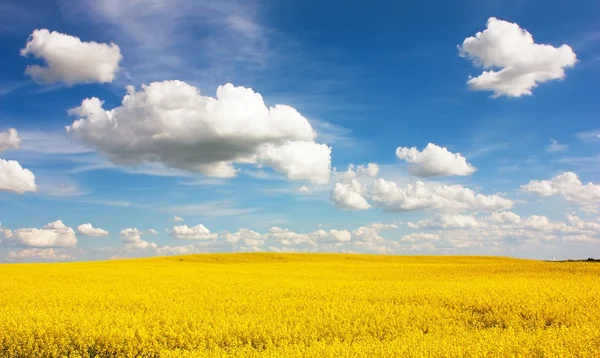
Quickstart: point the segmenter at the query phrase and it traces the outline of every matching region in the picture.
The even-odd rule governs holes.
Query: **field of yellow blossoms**
[[[0,357],[11,357],[382,357],[600,357],[600,263],[545,262],[487,257],[449,257],[299,254],[215,254],[99,262],[42,264],[0,264]]]

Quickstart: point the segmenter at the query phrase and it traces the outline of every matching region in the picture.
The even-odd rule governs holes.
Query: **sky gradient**
[[[86,260],[204,252],[291,251],[403,254],[477,254],[549,259],[600,257],[600,39],[600,4],[595,1],[559,2],[514,0],[441,2],[429,4],[383,1],[365,2],[140,0],[24,1],[0,1],[0,226],[0,261]]]

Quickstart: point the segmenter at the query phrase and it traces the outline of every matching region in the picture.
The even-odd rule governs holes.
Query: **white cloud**
[[[380,168],[378,164],[374,163],[368,163],[367,166],[360,165],[357,167],[357,171],[358,175],[362,175],[371,177],[375,177],[379,174]]]
[[[352,237],[352,233],[347,230],[337,230],[333,229],[328,231],[322,229],[311,233],[309,235],[313,240],[318,241],[324,241],[343,242],[347,242],[351,241]]]
[[[341,209],[356,210],[365,210],[370,208],[371,206],[367,201],[364,195],[366,195],[366,188],[356,180],[352,179],[350,183],[336,183],[331,193],[331,198],[337,207]]]
[[[174,222],[181,222],[185,220],[183,218],[178,216],[174,216],[173,219]]]
[[[285,174],[289,180],[307,180],[316,184],[329,184],[331,168],[331,148],[326,145],[308,141],[287,141],[283,145],[275,144],[265,144],[259,148],[258,161],[272,167],[276,170]]]
[[[600,205],[600,185],[590,182],[584,185],[576,174],[572,172],[565,172],[549,180],[531,180],[528,184],[520,186],[522,190],[536,195],[542,197],[546,197],[554,195],[559,195],[568,201],[576,203],[582,206],[584,210],[595,211]]]
[[[26,249],[18,251],[9,251],[6,259],[11,260],[70,260],[75,258],[71,255],[52,248],[42,249],[34,248],[32,249]]]
[[[237,248],[245,248],[243,247],[257,248],[265,243],[264,236],[259,233],[249,229],[245,228],[240,228],[237,232],[233,233],[226,232],[221,236],[226,242],[232,244]]]
[[[5,243],[19,245],[42,248],[47,247],[74,247],[77,243],[77,238],[72,228],[66,226],[60,219],[56,221],[45,225],[43,229],[31,228],[22,228],[11,231],[12,230],[4,230],[3,234],[5,238]]]
[[[397,229],[398,228],[398,224],[394,223],[389,224],[379,223],[372,223],[372,224],[368,226],[381,230],[393,229]]]
[[[182,255],[191,253],[195,251],[195,250],[194,246],[190,244],[191,245],[173,246],[169,246],[167,245],[162,247],[158,247],[156,248],[156,252],[161,255]]]
[[[210,230],[203,225],[199,224],[190,228],[186,225],[178,226],[174,226],[171,232],[171,236],[176,239],[181,240],[213,240],[217,238],[217,234],[210,233]]]
[[[266,237],[270,239],[274,239],[278,241],[284,245],[297,245],[307,243],[313,245],[315,244],[314,240],[310,238],[309,234],[302,234],[296,233],[287,229],[283,229],[278,227],[272,227],[269,231]]]
[[[546,147],[546,151],[549,153],[553,153],[563,151],[569,148],[568,147],[568,146],[563,144],[559,144],[556,140],[552,139],[550,140],[551,144]]]
[[[353,231],[352,234],[356,239],[365,242],[381,242],[385,240],[384,238],[380,236],[380,229],[375,227],[367,226],[363,226]]]
[[[477,219],[473,216],[469,215],[453,214],[439,214],[429,219],[422,220],[416,223],[409,222],[407,225],[411,228],[421,228],[448,229],[469,228],[473,228],[478,226]]]
[[[35,182],[35,175],[29,170],[22,167],[19,162],[11,160],[5,160],[0,158],[0,191],[8,191],[22,194],[28,192],[37,192],[37,186]]]
[[[27,65],[26,73],[36,82],[42,84],[64,83],[70,85],[81,83],[108,83],[113,81],[119,68],[119,63],[122,57],[119,47],[115,43],[107,44],[92,42],[83,42],[77,37],[45,29],[40,29],[32,31],[25,48],[20,51],[22,56],[32,55],[45,61],[46,67],[35,65]]]
[[[35,175],[29,170],[22,167],[18,161],[10,160],[5,160],[0,157],[0,191],[8,191],[20,194],[28,192],[36,192],[38,189],[35,180]],[[21,139],[16,129],[11,128],[6,131],[0,132],[0,152],[10,149],[19,149],[21,144]]]
[[[126,249],[147,249],[149,248],[154,249],[158,248],[158,244],[142,240],[143,232],[135,228],[125,228],[120,233],[121,242]]]
[[[148,232],[147,233],[151,235],[158,235],[158,231],[154,229],[150,229],[146,231]]]
[[[337,172],[334,167],[334,174],[340,174],[342,179],[346,181],[350,180],[354,178],[363,177],[375,177],[379,174],[380,166],[376,163],[369,163],[366,165],[360,165],[356,166],[353,164],[349,164],[345,172]]]
[[[21,143],[21,139],[16,129],[10,127],[9,129],[0,133],[0,152],[10,149],[18,149]]]
[[[564,70],[574,66],[577,61],[576,55],[568,45],[564,44],[557,48],[546,44],[536,44],[531,34],[516,24],[490,17],[487,22],[487,29],[482,32],[478,32],[475,36],[466,38],[462,45],[458,47],[461,56],[472,60],[475,65],[488,69],[499,68],[499,71],[489,70],[476,77],[469,79],[467,83],[470,89],[481,91],[494,91],[494,97],[504,96],[515,97],[532,94],[532,89],[545,82],[565,78]]]
[[[305,195],[313,193],[312,192],[312,191],[309,187],[305,186],[302,186],[298,188],[297,187],[296,191],[301,194],[305,194]]]
[[[496,247],[506,245],[537,245],[549,242],[593,242],[600,243],[600,223],[585,221],[578,217],[568,214],[566,222],[554,222],[544,216],[534,215],[522,218],[511,212],[501,212],[483,216],[448,215],[442,216],[437,215],[432,218],[407,225],[412,228],[435,230],[434,232],[420,232],[408,234],[402,238],[400,242],[409,243],[416,249],[465,248],[474,248],[486,246]]]
[[[408,184],[405,188],[399,187],[395,182],[389,182],[380,178],[373,185],[370,190],[370,197],[373,202],[387,211],[409,211],[433,209],[443,211],[494,211],[508,209],[513,206],[514,202],[498,195],[486,195],[475,193],[472,189],[465,188],[460,185],[442,185],[434,183],[425,183],[419,180],[414,184]]]
[[[396,156],[399,160],[403,160],[409,164],[409,172],[420,177],[459,176],[467,176],[473,174],[477,169],[466,161],[466,159],[459,153],[453,153],[449,151],[445,147],[441,147],[433,143],[429,143],[421,152],[415,147],[410,148],[404,147],[398,147],[396,150]]]
[[[110,233],[106,230],[99,228],[95,228],[89,223],[85,223],[87,224],[82,224],[77,227],[77,232],[82,235],[86,236],[97,237],[101,237],[108,236],[109,234]]]
[[[197,88],[180,81],[164,81],[143,85],[140,91],[131,86],[126,87],[128,94],[124,97],[121,106],[108,111],[102,108],[103,102],[97,98],[85,99],[79,107],[72,109],[68,113],[81,117],[70,126],[66,127],[71,136],[99,151],[117,165],[134,165],[152,162],[158,162],[170,167],[217,177],[234,177],[237,172],[233,164],[241,163],[271,166],[291,180],[306,180],[319,184],[329,183],[331,150],[327,145],[315,143],[316,134],[307,119],[292,107],[286,105],[266,106],[261,95],[249,88],[235,87],[230,84],[219,86],[216,98],[201,95]]]

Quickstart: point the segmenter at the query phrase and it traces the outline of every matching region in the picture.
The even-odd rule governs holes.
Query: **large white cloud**
[[[211,231],[202,224],[198,224],[198,225],[191,227],[186,226],[188,225],[174,226],[171,231],[171,236],[176,239],[183,240],[212,240],[216,239],[218,235],[210,232]]]
[[[329,183],[330,173],[330,147],[315,142],[316,134],[307,119],[292,107],[284,105],[266,106],[261,95],[249,88],[235,87],[230,84],[219,86],[216,98],[201,95],[197,88],[181,81],[164,81],[142,86],[140,92],[131,86],[126,87],[128,94],[124,97],[121,106],[108,110],[102,109],[103,103],[99,98],[85,99],[79,107],[69,110],[70,114],[79,116],[78,120],[66,128],[72,137],[99,151],[117,165],[135,165],[150,162],[158,162],[170,167],[217,177],[231,177],[236,175],[235,163],[246,163],[271,166],[293,180],[306,180],[319,184]]]
[[[35,180],[35,175],[29,170],[22,167],[19,162],[12,160],[5,160],[0,158],[0,191],[8,191],[22,194],[28,192],[37,192],[37,186]]]
[[[3,234],[5,238],[4,242],[10,245],[19,245],[42,248],[47,247],[74,247],[77,243],[77,238],[72,228],[66,226],[60,219],[44,226],[42,229],[32,228],[21,228],[14,230],[4,230]]]
[[[410,165],[409,170],[411,173],[420,177],[459,176],[467,176],[472,174],[476,171],[475,167],[468,163],[466,159],[459,153],[453,153],[444,148],[430,142],[421,152],[415,147],[410,148],[404,147],[398,147],[396,150],[396,158],[403,160]]]
[[[337,207],[341,209],[354,210],[365,210],[371,208],[371,206],[365,197],[366,193],[366,188],[361,183],[354,179],[353,179],[348,183],[336,183],[331,193],[331,198]]]
[[[121,242],[125,248],[130,250],[141,249],[155,249],[159,246],[155,243],[146,241],[142,239],[143,232],[136,228],[127,228],[120,231],[120,236]]]
[[[596,211],[600,204],[600,185],[589,182],[584,185],[576,174],[572,172],[565,172],[556,176],[549,180],[531,180],[528,184],[520,186],[522,190],[536,195],[542,197],[557,195],[561,196],[567,200],[579,204],[584,210],[591,211]]]
[[[27,66],[26,73],[36,82],[42,84],[64,83],[70,85],[81,83],[108,83],[113,81],[119,68],[119,62],[123,59],[119,48],[115,43],[107,44],[92,42],[83,42],[77,37],[45,29],[40,29],[32,31],[25,48],[20,51],[22,56],[32,55],[46,62],[46,66],[31,65]]]
[[[95,228],[89,223],[84,223],[86,224],[82,224],[77,227],[77,232],[81,235],[93,237],[101,237],[108,236],[109,232],[106,230],[99,228]]]
[[[0,152],[10,149],[18,149],[21,143],[21,139],[16,129],[10,127],[9,129],[0,133]]]
[[[373,202],[387,211],[407,211],[426,210],[431,209],[450,212],[455,211],[496,211],[506,209],[510,209],[515,203],[511,200],[507,199],[495,194],[491,195],[487,195],[476,193],[472,190],[459,185],[443,185],[435,183],[426,183],[419,181],[413,184],[409,184],[404,187],[399,187],[396,183],[387,181],[381,178],[374,183],[370,189],[370,197]]]
[[[557,48],[547,44],[536,44],[531,34],[516,24],[490,17],[487,22],[487,28],[482,32],[478,32],[475,36],[466,38],[459,48],[460,56],[470,58],[474,64],[490,70],[486,71],[477,77],[470,78],[467,83],[470,89],[484,91],[493,91],[495,97],[501,96],[518,97],[532,94],[532,89],[542,83],[552,80],[565,78],[565,68],[573,67],[577,61],[576,55],[568,45],[564,44]],[[491,70],[499,67],[499,71]]]

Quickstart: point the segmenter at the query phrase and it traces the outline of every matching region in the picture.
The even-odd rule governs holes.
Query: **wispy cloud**
[[[236,203],[231,201],[215,201],[217,202],[212,202],[197,204],[182,204],[162,206],[158,210],[162,212],[188,214],[197,215],[201,215],[209,217],[219,217],[236,216],[254,213],[261,209],[256,207],[248,208],[239,208]]]
[[[569,148],[567,147],[569,146],[562,144],[558,143],[556,140],[552,139],[550,139],[551,144],[546,147],[546,151],[549,153],[553,153],[563,151]]]
[[[485,156],[492,153],[500,151],[506,150],[510,147],[509,143],[496,143],[494,144],[486,145],[475,149],[469,152],[465,153],[465,158],[472,159]]]
[[[218,78],[233,71],[240,64],[262,66],[268,56],[267,31],[258,20],[258,7],[255,1],[245,1],[223,0],[219,1],[195,0],[143,0],[129,1],[107,0],[85,0],[74,6],[72,2],[64,0],[62,10],[73,21],[91,21],[101,28],[109,31],[123,49],[125,59],[123,77],[128,82],[139,83],[167,79],[193,79],[212,84]]]
[[[317,133],[317,140],[320,142],[339,147],[351,147],[360,143],[356,138],[352,136],[352,130],[337,124],[321,120],[311,119],[311,124]]]
[[[580,140],[587,143],[600,143],[600,129],[593,129],[595,130],[586,131],[575,134],[576,137]]]

